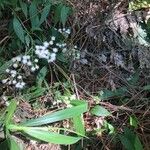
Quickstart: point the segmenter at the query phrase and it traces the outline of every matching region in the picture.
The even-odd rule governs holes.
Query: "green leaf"
[[[9,137],[9,149],[12,150],[20,150],[19,146],[15,140],[11,137]]]
[[[73,106],[73,107],[62,110],[49,114],[46,115],[38,118],[37,119],[33,119],[23,123],[22,124],[26,126],[37,126],[51,123],[59,121],[66,119],[72,118],[76,116],[78,116],[87,111],[87,103],[82,101],[78,101],[74,100],[76,101],[72,101],[70,102],[76,106]]]
[[[91,109],[91,112],[93,115],[105,117],[112,115],[111,114],[108,110],[101,106],[97,105],[95,107]]]
[[[39,140],[52,143],[57,144],[63,144],[67,145],[69,144],[73,144],[77,142],[82,138],[79,137],[67,136],[60,134],[52,132],[45,131],[39,130],[35,130],[34,128],[32,129],[25,129],[24,132],[32,137],[33,137]]]
[[[14,16],[13,23],[13,27],[16,34],[20,40],[24,43],[24,39],[25,39],[24,35],[24,31],[22,26],[19,20],[15,17]]]
[[[126,128],[124,132],[124,134],[120,134],[119,137],[121,141],[121,142],[127,150],[143,150],[143,147],[137,135],[136,134],[135,135],[133,131],[127,128]]]
[[[143,150],[143,147],[139,138],[136,134],[135,136],[135,143],[134,144],[135,150]]]
[[[136,116],[132,115],[131,117],[130,115],[130,125],[136,128],[138,127],[138,121]]]
[[[65,24],[69,15],[70,9],[71,8],[64,5],[61,10],[61,21],[63,25],[64,27],[65,25]]]
[[[7,110],[7,112],[4,123],[6,127],[7,126],[8,126],[11,121],[17,106],[17,102],[15,100],[11,100],[11,101],[8,107],[7,108],[6,112]]]
[[[62,3],[58,5],[57,5],[54,11],[54,16],[53,20],[54,18],[54,23],[56,24],[60,21],[61,17],[61,10],[63,6]]]
[[[127,92],[127,88],[125,87],[121,87],[123,88],[119,88],[113,91],[107,90],[105,90],[101,91],[100,95],[100,99],[103,100],[108,99],[114,97],[120,97],[125,96],[126,92]]]
[[[124,135],[119,135],[119,137],[121,141],[121,142],[123,145],[127,150],[135,150],[133,145],[131,143]]]
[[[39,25],[41,25],[46,19],[50,11],[51,5],[49,4],[50,5],[46,5],[43,10],[41,14],[41,19],[40,17]]]
[[[23,12],[26,18],[28,17],[28,11],[27,4],[25,3],[21,0],[19,0],[20,5]]]
[[[39,72],[37,76],[37,80],[36,83],[37,81],[37,86],[40,87],[42,86],[42,82],[43,82],[46,76],[47,72],[47,67],[46,66],[42,68]]]
[[[26,35],[25,38],[25,42],[28,47],[29,47],[30,42],[30,38],[29,35]]]
[[[30,100],[37,98],[40,96],[42,96],[46,90],[46,88],[38,87],[39,88],[35,88],[34,91],[30,92],[32,93],[23,94],[23,98],[29,101]]]
[[[85,131],[84,124],[83,116],[81,115],[79,116],[75,116],[73,119],[73,124],[76,132],[81,133],[79,134],[85,135]]]
[[[143,90],[148,91],[150,90],[150,85],[147,85],[143,87]]]
[[[36,2],[32,2],[29,8],[29,12],[31,24],[32,26],[32,30],[34,30],[34,28],[38,28],[39,26],[39,20],[37,7],[35,3]]]
[[[6,69],[10,67],[13,63],[13,61],[11,60],[9,61],[8,61],[1,66],[0,69],[0,74],[2,74],[6,72]]]

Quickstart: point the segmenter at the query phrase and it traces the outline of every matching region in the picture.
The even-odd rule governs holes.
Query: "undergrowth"
[[[106,55],[99,56],[95,55],[97,40],[94,44],[95,36],[91,41],[87,34],[89,32],[85,25],[89,20],[83,25],[85,15],[79,12],[86,10],[79,9],[80,3],[82,8],[82,2],[74,1],[76,2],[59,0],[35,0],[31,1],[15,0],[1,0],[0,3],[0,34],[0,109],[0,149],[5,150],[40,149],[44,143],[44,149],[94,149],[92,150],[101,149],[118,149],[137,150],[148,149],[149,132],[148,126],[149,102],[150,86],[149,79],[144,73],[142,68],[136,64],[132,70],[126,69],[123,62],[122,57],[119,53],[115,53],[114,62],[108,61]],[[131,45],[137,43],[142,46],[149,47],[149,20],[146,22],[141,22],[139,30],[142,36],[137,35],[135,40],[134,37],[126,39],[130,41]],[[135,3],[131,2],[127,10],[134,11],[144,6],[145,2],[139,6],[142,2]],[[109,3],[103,4],[104,8]],[[90,15],[96,12],[90,11]]]

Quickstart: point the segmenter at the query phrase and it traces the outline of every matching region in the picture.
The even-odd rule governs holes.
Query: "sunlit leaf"
[[[76,132],[81,133],[79,134],[85,135],[85,130],[84,125],[83,116],[81,115],[79,116],[75,116],[73,119],[73,124]]]
[[[91,112],[93,115],[105,117],[112,115],[111,114],[108,110],[101,106],[97,105],[95,107],[91,109]]]
[[[66,119],[76,117],[74,116],[78,116],[87,111],[87,103],[86,103],[82,101],[72,101],[72,103],[76,106],[73,106],[73,107],[62,110],[52,113],[48,114],[38,118],[29,120],[29,121],[22,123],[23,125],[28,126],[37,126],[51,123],[59,121]]]
[[[11,137],[9,137],[9,149],[12,150],[20,150],[19,146],[15,140]]]
[[[7,110],[7,112],[4,123],[7,127],[8,125],[12,119],[13,116],[17,106],[17,102],[13,99],[13,101],[12,99],[8,107],[7,108],[6,112]]]
[[[45,131],[41,130],[29,129],[25,129],[24,132],[32,137],[37,138],[35,139],[41,140],[43,141],[52,143],[57,144],[63,144],[67,145],[69,144],[73,144],[80,140],[81,138],[79,137],[67,136],[60,134],[52,132]]]

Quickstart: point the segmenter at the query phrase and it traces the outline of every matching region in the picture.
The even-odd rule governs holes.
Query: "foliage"
[[[70,67],[73,62],[81,64],[80,58],[82,58],[81,47],[77,47],[74,43],[79,43],[78,36],[72,38],[71,31],[76,32],[80,26],[69,26],[72,19],[73,9],[68,1],[58,0],[34,0],[30,1],[18,0],[0,0],[0,17],[6,27],[3,32],[0,49],[0,101],[2,98],[4,102],[4,106],[0,113],[0,128],[4,135],[1,140],[1,133],[0,136],[0,146],[2,149],[19,150],[21,148],[16,135],[23,136],[27,139],[31,139],[45,143],[51,143],[65,145],[71,145],[77,143],[78,149],[83,149],[84,142],[88,139],[87,136],[91,134],[98,139],[98,144],[104,136],[108,135],[108,139],[111,137],[118,139],[127,150],[143,150],[142,143],[136,132],[140,124],[136,115],[131,111],[132,115],[126,111],[128,123],[123,123],[123,125],[131,127],[131,129],[118,126],[114,122],[120,112],[123,113],[124,106],[138,94],[150,91],[150,84],[139,84],[140,74],[139,70],[129,77],[125,84],[112,89],[108,88],[97,88],[98,94],[89,93],[76,84],[76,80],[70,73]],[[141,22],[138,29],[137,39],[141,45],[149,46],[150,31],[149,20],[146,22]],[[15,118],[21,102],[27,103],[35,114],[30,119],[26,116],[17,122]],[[129,2],[129,10],[136,10],[149,6],[149,1],[138,1]],[[45,112],[36,116],[36,110],[46,110]],[[92,125],[92,131],[88,131],[88,120]],[[87,68],[92,64],[84,63]],[[106,108],[102,103],[108,104]],[[106,70],[111,69],[106,65]],[[114,104],[109,107],[110,102]],[[137,102],[132,101],[132,105]],[[94,81],[95,74],[92,78]],[[79,70],[76,67],[76,72]],[[80,94],[83,99],[80,99]],[[7,23],[5,24],[5,19]],[[20,108],[24,110],[25,108]]]
[[[15,100],[11,100],[11,102],[6,111],[7,112],[3,119],[4,119],[3,123],[3,127],[5,135],[5,140],[6,144],[4,148],[8,146],[10,150],[15,150],[13,149],[19,150],[19,147],[16,142],[12,137],[12,132],[20,132],[28,137],[47,142],[49,142],[57,144],[72,144],[80,140],[82,135],[84,138],[85,134],[86,133],[83,133],[84,129],[83,127],[82,131],[79,130],[76,128],[74,128],[78,130],[72,131],[68,129],[52,127],[51,128],[50,123],[52,123],[66,119],[74,118],[78,117],[83,113],[87,111],[87,105],[85,102],[81,101],[72,101],[72,107],[52,113],[46,115],[38,118],[23,122],[24,123],[17,124],[13,123],[12,117],[13,117],[15,111],[17,106],[17,102]],[[58,133],[61,131],[66,131],[71,132],[78,135],[79,136],[71,136],[65,135]],[[79,118],[78,125],[78,126],[82,126],[82,124]],[[41,125],[45,125],[48,124],[48,126],[43,126]],[[0,144],[2,144],[1,147],[4,143],[4,142]]]

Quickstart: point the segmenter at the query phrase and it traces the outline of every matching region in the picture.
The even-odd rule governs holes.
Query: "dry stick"
[[[77,99],[79,100],[80,99],[78,91],[76,84],[75,78],[73,73],[72,75],[71,73],[74,85],[74,87]]]
[[[5,40],[11,38],[8,36],[4,37],[0,42],[1,45]]]

